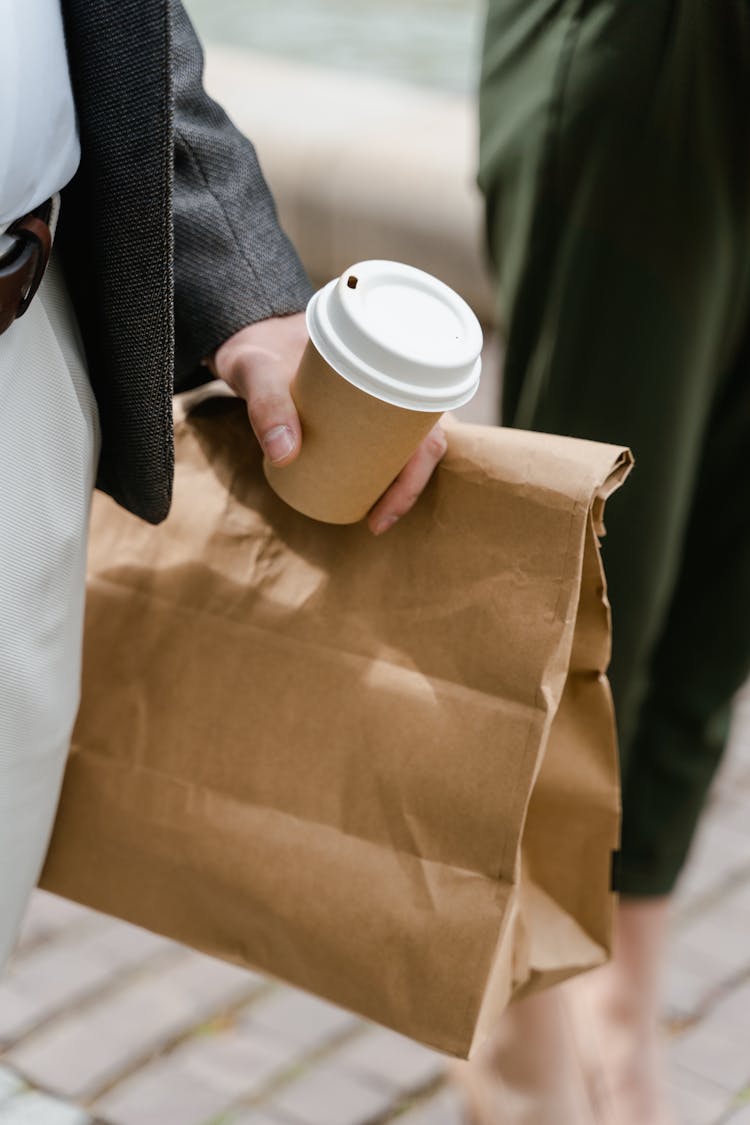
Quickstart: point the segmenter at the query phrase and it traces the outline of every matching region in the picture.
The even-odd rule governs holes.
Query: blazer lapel
[[[164,516],[169,503],[173,466],[171,411],[173,357],[172,206],[173,159],[169,0],[62,0],[70,68],[78,112],[83,157],[78,174],[64,192],[58,236],[64,269],[82,330],[93,385],[99,405],[104,440],[98,485],[154,522]],[[149,491],[144,512],[142,466],[148,466]],[[138,479],[138,496],[133,492],[133,481]]]

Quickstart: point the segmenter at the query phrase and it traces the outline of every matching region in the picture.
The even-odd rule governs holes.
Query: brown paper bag
[[[455,423],[444,462],[413,513],[379,540],[363,526],[331,527],[301,517],[271,494],[242,402],[210,394],[176,425],[177,470],[174,509],[164,526],[149,527],[98,496],[93,517],[82,704],[42,886],[236,963],[259,968],[447,1052],[467,1056],[511,996],[557,981],[606,959],[613,903],[609,865],[618,840],[618,789],[613,721],[608,684],[609,625],[598,546],[604,498],[625,478],[632,460],[626,450],[568,439]]]

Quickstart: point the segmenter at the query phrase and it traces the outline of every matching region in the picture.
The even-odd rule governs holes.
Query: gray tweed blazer
[[[172,392],[202,381],[200,360],[243,325],[303,309],[311,290],[294,249],[278,226],[275,208],[252,147],[202,89],[202,51],[180,0],[62,0],[72,81],[79,117],[83,161],[75,178],[64,191],[57,243],[82,333],[102,426],[102,453],[97,484],[127,508],[154,524],[165,517],[169,508],[173,477]]]

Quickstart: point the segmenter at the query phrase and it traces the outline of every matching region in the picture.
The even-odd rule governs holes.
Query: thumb
[[[289,387],[289,381],[269,356],[250,356],[235,368],[233,381],[234,389],[245,399],[251,424],[266,457],[275,465],[285,465],[294,460],[299,452],[301,444],[301,425]]]

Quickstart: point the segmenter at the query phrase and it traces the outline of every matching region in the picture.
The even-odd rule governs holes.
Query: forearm
[[[176,341],[175,388],[190,381],[201,361],[242,327],[273,317],[291,314],[304,308],[311,291],[305,272],[289,240],[279,227],[275,206],[251,143],[238,131],[221,108],[207,96],[202,86],[203,55],[197,38],[180,0],[171,0],[173,36],[175,179],[174,196],[175,249],[174,253]]]

